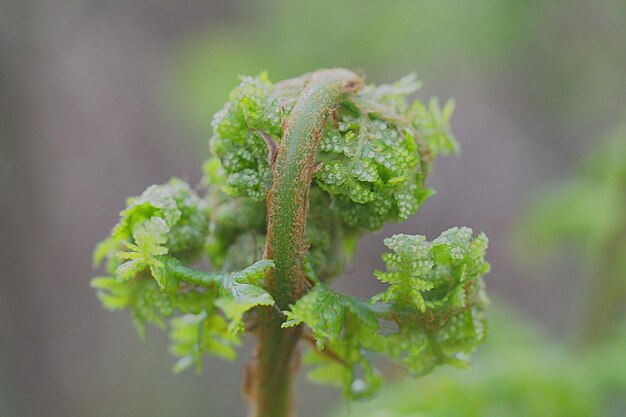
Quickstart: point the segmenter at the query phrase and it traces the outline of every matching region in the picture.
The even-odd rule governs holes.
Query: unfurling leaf
[[[372,297],[369,303],[331,290],[324,283],[319,283],[285,312],[286,319],[283,328],[303,324],[311,329],[319,352],[309,359],[317,366],[310,375],[313,380],[343,385],[345,394],[352,397],[374,394],[378,374],[370,363],[373,354],[382,354],[405,366],[416,375],[428,373],[438,364],[465,366],[464,355],[471,352],[485,337],[483,313],[487,300],[483,290],[482,276],[488,272],[490,266],[483,260],[488,241],[482,233],[473,239],[471,228],[453,228],[443,233],[430,243],[424,236],[395,235],[385,240],[385,245],[393,251],[382,255],[388,269],[384,272],[376,271],[376,276],[389,286],[385,291]],[[360,385],[363,389],[360,395],[353,390]]]

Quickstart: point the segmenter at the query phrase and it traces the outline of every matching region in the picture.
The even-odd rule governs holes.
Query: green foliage
[[[369,85],[356,92],[341,95],[338,107],[324,115],[319,131],[318,163],[308,195],[310,207],[306,222],[305,274],[313,287],[284,312],[282,327],[307,326],[304,338],[314,346],[305,359],[313,368],[309,375],[315,381],[339,385],[350,399],[371,396],[382,384],[381,374],[374,365],[375,356],[386,356],[417,374],[425,374],[440,364],[462,365],[464,357],[484,338],[483,310],[487,304],[481,277],[489,270],[484,258],[487,241],[483,234],[473,239],[470,228],[452,228],[430,243],[422,236],[395,235],[384,242],[393,251],[383,256],[388,269],[375,275],[390,287],[366,301],[331,290],[328,282],[339,274],[362,232],[380,229],[385,222],[401,221],[414,214],[432,192],[424,184],[435,155],[456,151],[458,147],[450,132],[451,102],[440,108],[435,99],[426,104],[408,99],[420,87],[414,74],[388,85]],[[110,237],[97,247],[93,258],[97,264],[106,259],[107,275],[91,282],[104,306],[112,310],[129,309],[141,335],[147,322],[170,328],[171,353],[179,358],[174,370],[180,371],[194,365],[199,371],[204,353],[233,360],[241,332],[255,327],[257,315],[248,313],[259,307],[276,306],[263,280],[274,262],[264,258],[266,239],[266,196],[272,183],[274,158],[297,98],[310,81],[311,74],[273,84],[264,73],[257,77],[243,77],[225,105],[213,118],[212,155],[204,165],[203,197],[177,178],[164,185],[149,187],[141,196],[130,199]],[[208,260],[208,271],[196,269],[197,261]]]
[[[228,324],[222,316],[214,312],[210,314],[205,311],[198,314],[187,314],[171,319],[170,339],[172,340],[171,353],[175,356],[180,358],[174,366],[174,372],[180,372],[195,364],[196,372],[201,370],[203,354],[212,354],[232,361],[236,356],[235,346],[241,344],[238,335],[227,331]]]
[[[190,314],[204,319],[172,319],[174,340],[180,340],[185,332],[180,328],[193,326],[204,335],[197,337],[197,355],[206,352],[220,352],[224,357],[226,349],[216,350],[216,346],[230,346],[237,334],[243,330],[243,314],[257,305],[273,305],[272,297],[260,286],[263,272],[274,265],[270,260],[261,260],[240,271],[232,272],[202,272],[186,265],[199,256],[209,231],[209,212],[205,201],[201,199],[182,181],[174,179],[164,185],[149,187],[141,196],[129,199],[125,210],[121,211],[121,219],[110,237],[97,247],[94,259],[97,264],[108,257],[107,268],[110,275],[92,279],[92,286],[98,290],[98,295],[104,306],[112,310],[129,309],[140,334],[144,334],[145,323],[153,323],[165,328],[167,319],[177,313]],[[172,349],[179,356],[187,350],[176,346]],[[218,307],[225,317],[220,319],[214,318]],[[180,345],[189,342],[187,338]]]
[[[486,326],[483,315],[487,302],[482,278],[489,270],[489,265],[484,259],[488,241],[483,233],[472,239],[472,230],[468,228],[451,228],[430,243],[422,236],[397,235],[385,240],[385,244],[394,252],[382,255],[387,267],[387,272],[375,272],[379,280],[391,284],[386,291],[374,296],[372,300],[381,300],[392,304],[392,310],[400,328],[398,332],[387,337],[386,353],[409,367],[414,373],[421,374],[429,372],[440,362],[463,366],[463,354],[471,352],[485,337]]]
[[[488,241],[484,234],[480,234],[477,238],[472,240],[472,230],[466,227],[449,229],[432,242],[427,242],[424,236],[395,235],[384,240],[384,244],[394,252],[384,254],[383,259],[388,267],[386,272],[376,272],[377,279],[390,284],[389,288],[377,297],[386,302],[394,302],[416,308],[422,313],[433,312],[440,308],[450,308],[457,309],[464,308],[476,295],[468,291],[477,279],[488,272],[489,265],[483,260]]]
[[[267,74],[263,73],[258,77],[242,77],[241,84],[231,92],[230,99],[224,107],[214,116],[212,124],[214,134],[210,142],[211,150],[220,160],[227,176],[225,189],[234,195],[245,195],[257,200],[263,200],[271,179],[269,165],[267,159],[268,152],[265,142],[259,132],[263,132],[276,138],[281,137],[281,121],[280,102],[273,92],[274,88],[267,78]]]
[[[343,222],[352,227],[377,230],[387,221],[403,221],[413,214],[432,192],[423,186],[431,161],[439,152],[448,153],[457,149],[457,145],[449,130],[449,121],[454,106],[449,102],[442,110],[434,99],[426,106],[419,101],[410,102],[407,97],[420,87],[413,73],[391,85],[367,86],[361,91],[345,98],[321,133],[322,139],[319,155],[322,166],[315,176],[315,185],[333,196],[333,202]],[[271,183],[271,170],[269,166],[267,136],[279,143],[281,136],[281,121],[289,116],[295,100],[306,84],[305,78],[284,81],[275,85],[269,81],[265,73],[257,77],[243,77],[241,83],[231,94],[231,100],[213,118],[214,135],[211,140],[211,149],[220,160],[223,171],[223,190],[230,194],[247,196],[259,201],[263,199]],[[212,173],[213,178],[220,176]]]
[[[209,234],[206,241],[205,252],[210,263],[217,268],[224,270],[236,270],[245,267],[261,257],[265,241],[265,225],[266,209],[264,203],[255,201],[249,198],[233,198],[224,193],[219,188],[211,187],[206,197],[206,201],[211,208],[211,213],[209,221]],[[216,158],[210,161],[220,163]]]
[[[579,171],[571,177],[551,185],[530,205],[528,214],[521,225],[524,246],[542,253],[553,254],[553,249],[567,245],[579,254],[580,262],[576,269],[581,272],[580,285],[571,316],[573,335],[579,345],[592,344],[604,338],[616,316],[625,313],[623,299],[626,295],[626,217],[624,208],[626,203],[626,129],[622,125],[585,158]]]
[[[221,279],[219,292],[220,296],[216,301],[216,305],[223,311],[227,318],[231,320],[229,330],[238,332],[243,330],[243,323],[242,321],[244,313],[256,306],[272,306],[274,302],[270,294],[263,288],[259,285],[265,271],[273,266],[273,262],[269,260],[262,260],[241,271],[226,275]]]
[[[296,304],[291,306],[290,310],[285,312],[287,320],[282,327],[292,327],[305,322],[312,330],[316,341],[317,348],[321,350],[327,345],[332,346],[337,342],[346,321],[356,321],[358,325],[374,332],[378,330],[378,322],[374,313],[365,301],[335,292],[321,282],[304,296],[300,298]]]
[[[120,213],[121,219],[112,232],[112,238],[119,243],[130,242],[129,248],[147,255],[162,255],[169,252],[175,257],[193,260],[200,252],[206,235],[207,223],[207,209],[205,204],[190,188],[187,184],[177,179],[173,179],[164,186],[150,186],[141,196],[128,198],[127,208]]]
[[[620,128],[600,144],[587,158],[574,176],[551,185],[546,188],[528,210],[530,214],[525,220],[521,228],[524,236],[532,236],[545,247],[553,246],[567,239],[571,239],[583,245],[587,243],[587,239],[610,240],[612,235],[623,233],[626,228],[626,218],[624,211],[626,200],[626,128]]]
[[[624,327],[605,342],[582,354],[568,351],[537,330],[537,326],[525,324],[518,314],[500,312],[489,320],[493,328],[492,335],[482,348],[471,370],[453,373],[442,369],[423,379],[400,381],[385,388],[381,396],[366,403],[354,405],[349,415],[363,417],[454,417],[461,415],[468,417],[528,417],[549,416],[560,417],[621,416],[625,405],[623,393],[626,388],[626,363],[623,359],[623,347],[626,342],[626,333]],[[345,416],[345,411],[339,411],[334,415]]]
[[[285,312],[287,320],[282,327],[290,327],[304,323],[311,329],[316,348],[308,352],[305,357],[305,363],[311,367],[308,377],[313,382],[341,387],[346,398],[360,398],[372,395],[380,386],[382,382],[380,375],[369,362],[369,355],[364,349],[370,346],[371,341],[378,340],[377,332],[379,326],[378,319],[372,307],[366,301],[335,292],[322,283],[318,283],[312,290],[300,299]]]
[[[382,354],[405,366],[416,375],[427,374],[438,364],[465,365],[463,355],[471,352],[485,337],[485,325],[483,314],[487,301],[483,288],[482,276],[488,272],[490,266],[483,260],[488,241],[482,233],[472,240],[471,228],[452,228],[431,242],[427,242],[424,236],[395,235],[385,240],[385,244],[394,252],[382,255],[388,267],[386,272],[375,271],[376,276],[382,281],[390,284],[386,291],[372,297],[369,302],[335,292],[320,282],[286,312],[287,321],[282,326],[287,327],[305,323],[312,331],[319,354],[310,356],[309,362],[319,367],[311,372],[312,380],[343,384],[346,395],[360,397],[372,394],[380,383],[379,374],[371,367],[370,358],[375,354]],[[386,329],[385,324],[393,324],[393,330]]]

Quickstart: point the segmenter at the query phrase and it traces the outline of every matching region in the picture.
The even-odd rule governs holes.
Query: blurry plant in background
[[[488,342],[470,371],[462,376],[439,372],[424,380],[402,383],[390,389],[374,402],[355,407],[352,415],[384,417],[444,417],[461,415],[470,417],[548,417],[622,416],[626,406],[626,316],[626,174],[626,129],[620,128],[590,151],[578,173],[567,179],[548,186],[528,208],[519,228],[519,238],[529,261],[539,255],[554,262],[554,250],[566,246],[575,251],[580,278],[576,285],[577,295],[570,318],[571,337],[568,344],[548,336],[543,326],[519,319],[522,315],[501,305],[495,310]]]
[[[577,173],[570,178],[547,187],[529,209],[529,214],[523,221],[521,228],[527,252],[543,256],[543,261],[553,260],[555,249],[566,246],[575,251],[580,275],[576,296],[572,306],[570,327],[574,344],[585,347],[603,340],[621,314],[625,314],[626,300],[626,125],[614,132],[591,149]]]

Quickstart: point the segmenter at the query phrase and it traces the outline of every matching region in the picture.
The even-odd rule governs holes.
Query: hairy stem
[[[304,237],[309,200],[309,192],[316,162],[315,158],[320,140],[320,133],[328,116],[337,106],[342,95],[358,90],[363,84],[362,78],[350,71],[343,69],[332,69],[312,73],[286,123],[273,168],[273,181],[267,197],[267,233],[266,258],[274,260],[275,268],[265,274],[265,286],[273,297],[279,310],[285,310],[305,293],[306,281],[303,270],[303,260],[306,244]],[[288,417],[293,415],[291,396],[291,387],[296,369],[296,357],[295,348],[302,331],[301,327],[282,329],[281,325],[284,319],[276,309],[259,308],[259,326],[257,330],[257,346],[253,369],[249,371],[250,386],[248,396],[251,403],[251,417]]]

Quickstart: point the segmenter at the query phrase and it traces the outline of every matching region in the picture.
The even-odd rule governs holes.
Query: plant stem
[[[623,271],[619,270],[621,257],[626,246],[623,240],[626,231],[625,227],[607,223],[614,217],[610,215],[610,205],[604,204],[595,215],[604,222],[592,228],[588,234],[581,272],[581,278],[578,285],[572,314],[573,346],[579,349],[585,349],[599,343],[606,337],[619,314],[620,306],[626,287],[623,282]],[[602,201],[623,201],[621,185],[611,176],[623,162],[621,155],[626,154],[626,141],[614,141],[601,179],[602,183],[597,198]]]
[[[273,168],[273,182],[267,196],[267,240],[265,257],[274,261],[276,267],[265,274],[265,286],[273,297],[279,310],[285,310],[302,296],[306,287],[306,280],[303,271],[303,258],[307,247],[304,237],[309,201],[309,195],[320,135],[328,116],[338,105],[340,98],[345,94],[358,90],[363,84],[362,78],[347,69],[332,69],[312,73],[307,85],[300,95],[286,123]],[[302,331],[301,327],[282,329],[281,325],[284,319],[276,309],[259,307],[259,322],[255,365],[251,377],[251,417],[293,417],[291,387],[296,371],[296,355],[295,348]]]

